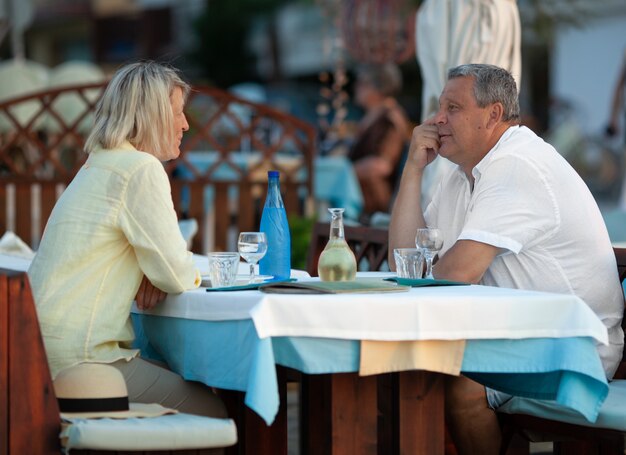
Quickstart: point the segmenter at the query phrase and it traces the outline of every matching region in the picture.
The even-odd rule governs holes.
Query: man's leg
[[[452,437],[460,455],[469,454],[498,455],[501,442],[501,432],[496,414],[489,406],[486,396],[485,387],[463,376],[454,377],[449,375],[446,382],[446,421]]]

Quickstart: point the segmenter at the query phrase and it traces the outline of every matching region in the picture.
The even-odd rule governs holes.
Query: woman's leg
[[[127,386],[130,402],[147,403],[158,403],[169,408],[173,408],[185,413],[222,418],[227,417],[226,408],[218,396],[207,386],[199,382],[187,381],[172,371],[140,358],[135,358],[130,361],[120,360],[111,364],[123,373]]]

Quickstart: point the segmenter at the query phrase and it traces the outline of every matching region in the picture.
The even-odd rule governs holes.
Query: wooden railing
[[[179,216],[195,218],[201,227],[191,249],[197,252],[232,249],[237,231],[256,230],[266,191],[267,181],[266,170],[280,169],[282,191],[288,213],[302,214],[312,210],[313,159],[315,148],[315,132],[312,126],[296,118],[266,106],[249,102],[215,88],[194,87],[187,103],[186,113],[191,129],[184,135],[180,158],[165,164],[171,182],[174,204]],[[68,87],[25,96],[0,103],[0,233],[11,229],[33,247],[37,247],[47,220],[56,201],[86,159],[83,149],[95,106],[105,86],[100,84]]]

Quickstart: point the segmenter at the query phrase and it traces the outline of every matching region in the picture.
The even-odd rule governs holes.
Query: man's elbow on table
[[[434,266],[433,273],[436,278],[457,281],[474,284],[479,283],[483,276],[498,253],[499,249],[497,247],[483,243],[470,240],[459,240],[441,257]]]

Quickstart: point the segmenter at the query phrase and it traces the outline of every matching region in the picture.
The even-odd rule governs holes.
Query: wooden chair
[[[345,226],[344,230],[346,241],[355,254],[358,269],[361,270],[366,263],[368,271],[378,271],[382,269],[387,260],[388,246],[388,229],[358,226]],[[307,270],[311,276],[318,276],[317,269],[319,257],[326,245],[329,239],[330,229],[330,224],[319,222],[314,225],[307,260]]]
[[[59,435],[61,428],[61,422],[57,400],[55,396],[36,313],[26,274],[0,270],[0,455],[36,454],[40,455],[61,454]],[[222,453],[222,449],[133,451],[132,454],[158,454],[205,455]],[[84,455],[123,453],[116,451],[72,449],[71,454]]]
[[[526,431],[535,432],[554,441],[554,452],[561,455],[574,454],[623,455],[625,447],[624,442],[626,432],[613,429],[605,428],[598,424],[581,425],[525,414],[506,414],[500,411],[499,415],[503,429],[503,443],[500,454],[506,454],[510,440],[516,434]],[[612,390],[623,389],[626,377],[626,352],[614,377],[614,381],[608,385]],[[620,283],[626,279],[626,248],[615,248],[614,252],[616,257]],[[623,409],[623,418],[626,423],[626,401],[622,403],[616,403],[620,410]],[[620,394],[610,395],[607,401],[617,399],[624,396],[623,390]],[[623,319],[622,326],[626,330],[626,323]]]

